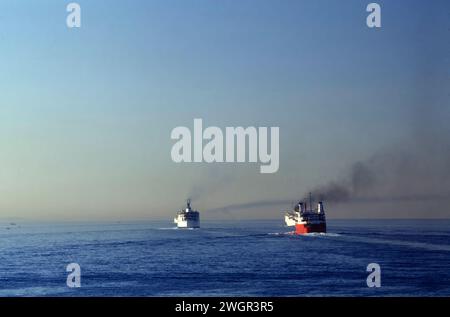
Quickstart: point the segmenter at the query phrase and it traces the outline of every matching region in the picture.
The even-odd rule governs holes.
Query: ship
[[[310,192],[309,203],[309,210],[306,202],[298,202],[293,210],[285,212],[285,222],[287,226],[295,226],[295,234],[318,233],[326,233],[326,222],[325,211],[323,206],[323,202],[318,202],[317,209],[313,208],[312,200],[312,196]]]
[[[174,223],[177,224],[178,229],[179,228],[199,228],[200,226],[200,217],[199,212],[192,209],[191,206],[191,201],[189,198],[187,201],[186,208],[182,210],[177,213],[174,219]]]

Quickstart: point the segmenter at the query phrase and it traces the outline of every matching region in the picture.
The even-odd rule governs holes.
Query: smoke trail
[[[357,201],[383,200],[388,201],[423,201],[433,197],[440,200],[445,199],[450,199],[450,143],[446,136],[444,137],[433,134],[433,139],[423,138],[416,139],[413,145],[409,147],[392,147],[378,153],[366,162],[356,162],[349,170],[346,176],[337,181],[333,181],[310,190],[316,199],[338,203],[342,202]]]
[[[216,213],[218,212],[229,213],[240,210],[250,209],[271,206],[279,206],[288,204],[292,203],[292,200],[260,200],[262,201],[257,201],[239,204],[233,204],[216,208],[210,209],[208,209],[208,212]]]
[[[341,202],[346,202],[359,195],[364,195],[370,190],[372,190],[378,180],[375,175],[379,175],[372,167],[370,163],[356,162],[351,168],[346,177],[338,181],[332,181],[329,183],[309,190],[308,193],[310,192],[315,199],[338,203]],[[305,194],[303,200],[307,200],[307,194]]]
[[[417,202],[437,202],[450,200],[449,194],[431,194],[427,195],[394,196],[388,197],[376,196],[372,197],[366,196],[349,198],[346,200],[341,199],[341,198],[333,200],[325,200],[328,202],[355,204],[365,203],[370,204],[394,203]],[[234,204],[206,210],[210,213],[225,213],[230,214],[237,211],[268,207],[278,207],[285,208],[289,205],[293,206],[293,202],[298,200],[285,199],[283,200],[266,200],[256,201],[239,204]],[[317,199],[324,200],[325,195]],[[304,198],[306,202],[308,198]]]

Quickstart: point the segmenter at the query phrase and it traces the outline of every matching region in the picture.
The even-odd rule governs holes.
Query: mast
[[[312,194],[310,191],[309,195],[310,209],[312,211],[313,211],[312,202]]]
[[[185,213],[187,213],[191,211],[191,200],[189,197],[186,201],[186,208],[184,210]]]

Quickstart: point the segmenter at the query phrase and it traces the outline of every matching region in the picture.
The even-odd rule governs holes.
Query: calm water
[[[81,224],[62,224],[0,223],[0,296],[179,296],[217,296],[221,295],[238,296],[320,296],[324,295],[345,296],[396,296],[450,296],[450,221],[333,221],[329,220],[329,235],[292,236],[280,221],[203,222],[200,230],[177,230],[168,222]],[[71,289],[66,286],[66,265],[72,262],[79,263],[82,271],[81,288]],[[366,287],[366,265],[373,262],[381,265],[382,287],[377,289]]]

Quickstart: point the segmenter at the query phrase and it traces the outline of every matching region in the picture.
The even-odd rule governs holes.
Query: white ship
[[[185,209],[178,212],[174,219],[174,223],[177,224],[178,229],[179,228],[199,228],[200,226],[200,219],[199,212],[197,211],[192,210],[191,206],[191,202],[189,198],[187,201],[187,205]]]

